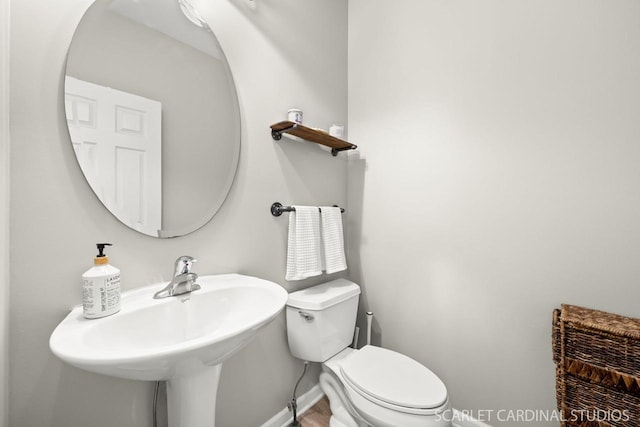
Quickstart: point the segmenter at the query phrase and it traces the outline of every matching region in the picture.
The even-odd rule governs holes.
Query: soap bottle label
[[[107,316],[115,313],[120,310],[120,273],[105,277],[93,278],[83,278],[83,306],[84,316],[88,318],[97,318]]]

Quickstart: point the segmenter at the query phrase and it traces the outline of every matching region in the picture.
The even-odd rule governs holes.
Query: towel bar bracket
[[[276,202],[272,204],[270,210],[272,215],[278,217],[282,215],[283,211],[283,206],[281,203],[277,202]]]

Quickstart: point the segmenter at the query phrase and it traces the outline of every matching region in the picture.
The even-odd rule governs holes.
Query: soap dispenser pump
[[[98,254],[94,259],[94,266],[88,270],[82,275],[83,289],[83,313],[86,318],[93,319],[112,315],[120,310],[120,270],[109,264],[109,259],[104,252],[105,246],[113,246],[109,243],[97,243]]]

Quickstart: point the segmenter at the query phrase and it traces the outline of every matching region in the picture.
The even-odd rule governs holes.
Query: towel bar
[[[271,205],[271,206],[270,210],[272,215],[278,217],[282,215],[282,213],[295,211],[295,207],[291,206],[283,206],[280,202],[276,202]],[[341,212],[344,214],[345,210],[344,208],[340,208]],[[338,207],[337,205],[333,205],[334,207]]]

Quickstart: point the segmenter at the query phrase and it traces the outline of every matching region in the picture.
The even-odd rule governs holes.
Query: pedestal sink
[[[223,361],[245,346],[259,330],[273,320],[284,307],[288,293],[275,283],[253,277],[235,274],[201,276],[197,281],[203,288],[190,294],[154,300],[153,294],[164,287],[167,283],[158,283],[123,293],[121,311],[109,317],[89,320],[84,318],[81,306],[77,307],[57,326],[50,338],[50,347],[53,353],[65,362],[82,369],[107,375],[136,380],[167,380],[168,418],[170,427],[213,427],[215,420],[215,405],[218,381]]]

